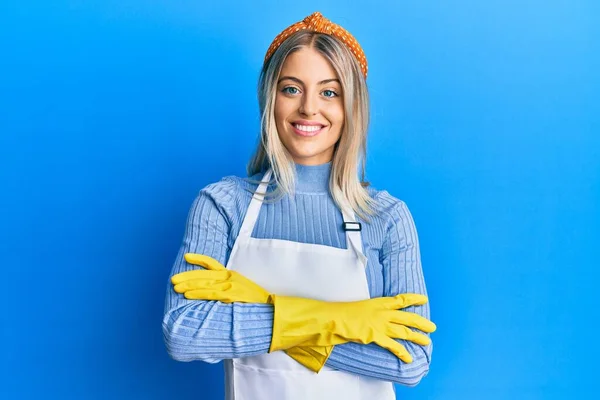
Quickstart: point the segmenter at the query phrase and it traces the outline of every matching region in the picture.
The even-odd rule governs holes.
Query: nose
[[[311,93],[306,93],[302,98],[300,106],[299,111],[302,114],[308,115],[312,115],[316,114],[318,106],[317,100],[314,95],[310,94]]]

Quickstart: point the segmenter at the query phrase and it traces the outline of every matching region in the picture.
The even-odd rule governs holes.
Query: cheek
[[[274,111],[275,116],[276,120],[281,122],[285,119],[292,113],[294,106],[293,101],[289,101],[291,100],[278,95],[275,100]]]
[[[340,104],[330,110],[330,120],[333,124],[338,126],[339,127],[344,124],[344,110],[342,105]]]

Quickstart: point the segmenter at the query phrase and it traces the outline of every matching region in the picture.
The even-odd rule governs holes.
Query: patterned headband
[[[266,62],[280,45],[291,35],[301,30],[308,30],[335,36],[343,42],[351,51],[359,63],[365,78],[367,77],[367,61],[364,52],[354,37],[345,29],[322,16],[321,12],[315,12],[308,16],[301,21],[293,24],[276,36],[267,51],[264,62]]]

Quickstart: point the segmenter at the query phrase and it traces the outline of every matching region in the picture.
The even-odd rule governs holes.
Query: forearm
[[[409,364],[403,362],[390,352],[373,343],[369,344],[362,344],[350,342],[335,346],[325,366],[359,375],[393,382],[408,386],[415,386],[428,372],[433,345],[422,346],[403,340],[398,340],[412,356],[413,362]]]
[[[232,303],[228,304],[214,301],[188,300],[176,293],[172,297],[178,296],[182,297],[177,304],[165,313],[162,326],[167,351],[172,358],[179,361],[189,361],[200,360],[212,363],[225,359],[244,357],[267,353],[271,341],[273,310],[272,305],[264,304]]]

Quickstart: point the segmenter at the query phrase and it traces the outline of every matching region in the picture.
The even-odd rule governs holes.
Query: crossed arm
[[[251,356],[268,352],[271,342],[273,322],[273,306],[269,304],[237,303],[228,304],[214,301],[190,300],[175,292],[168,282],[163,328],[164,337],[168,352],[172,358],[181,361],[201,360],[213,363],[225,359]],[[409,364],[404,363],[391,353],[375,344],[346,343],[335,346],[326,366],[365,376],[391,381],[410,386],[415,386],[428,371],[432,346],[422,346],[406,341],[399,340],[411,354],[413,362]],[[384,297],[408,292],[426,294],[420,263],[417,237],[412,218],[404,203],[399,203],[389,209],[390,219],[400,223],[390,224],[380,258],[384,273]],[[189,214],[184,238],[170,276],[196,268],[185,261],[184,253],[196,253],[208,255],[225,265],[229,254],[228,238],[229,228],[227,220],[209,193],[204,190],[195,200]],[[412,311],[429,319],[429,306],[425,304],[405,311]]]

